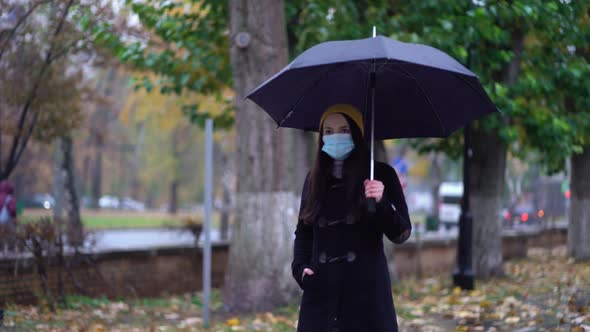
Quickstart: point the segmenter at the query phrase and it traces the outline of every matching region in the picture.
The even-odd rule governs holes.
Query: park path
[[[92,252],[132,251],[160,248],[186,247],[193,246],[195,239],[191,232],[186,230],[178,230],[163,228],[150,228],[148,229],[117,229],[99,230],[91,232],[88,240],[87,247],[93,248]],[[226,242],[221,239],[219,229],[211,229],[211,239],[213,245]],[[202,246],[204,234],[201,234],[199,241],[199,246]]]

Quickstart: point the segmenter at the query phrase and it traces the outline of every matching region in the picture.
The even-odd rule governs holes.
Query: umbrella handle
[[[368,198],[367,206],[367,210],[369,214],[375,214],[376,212],[376,199],[372,197],[370,198]]]

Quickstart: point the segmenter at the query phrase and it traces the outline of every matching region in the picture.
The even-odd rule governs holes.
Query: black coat
[[[345,203],[344,187],[341,180],[330,178],[327,196],[323,202],[318,220],[310,226],[299,220],[295,233],[292,269],[293,276],[304,292],[301,301],[297,331],[313,332],[336,331],[342,332],[383,331],[397,331],[397,323],[391,288],[391,283],[383,247],[383,234],[394,243],[403,243],[410,235],[411,225],[403,192],[396,173],[389,165],[382,163],[375,163],[375,178],[383,182],[385,187],[383,198],[377,205],[377,213],[372,216],[362,213],[360,218],[355,218]],[[303,190],[300,212],[306,202],[307,180]],[[315,274],[302,276],[303,270],[308,266]]]

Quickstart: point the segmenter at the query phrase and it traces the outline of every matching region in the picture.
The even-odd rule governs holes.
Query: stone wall
[[[61,269],[65,293],[70,294],[81,294],[93,297],[106,296],[110,298],[125,297],[153,297],[195,291],[202,288],[202,251],[191,248],[174,248],[170,249],[158,249],[146,251],[114,252],[88,256],[77,259],[68,258],[74,266],[68,269]],[[34,303],[41,292],[40,279],[37,275],[31,258],[19,262],[18,269],[15,274],[14,261],[2,262],[0,273],[0,306],[9,303]],[[218,287],[222,285],[229,245],[216,245],[212,251],[212,287]],[[49,287],[53,296],[57,291],[59,266],[53,265],[46,270]]]
[[[139,251],[126,251],[105,253],[87,256],[76,260],[68,259],[72,267],[62,273],[65,291],[69,294],[79,294],[95,297],[106,296],[112,298],[152,297],[198,291],[202,285],[202,250],[192,248],[168,248]],[[395,247],[394,258],[398,274],[402,278],[413,276],[420,272],[422,276],[451,274],[455,266],[456,252],[456,240],[442,238],[438,239],[426,238],[418,244],[413,237],[410,241]],[[8,303],[34,304],[41,293],[40,283],[31,259],[20,260],[17,271],[14,270],[14,260],[0,259],[0,307]],[[503,253],[506,260],[516,258],[525,257],[529,247],[552,247],[566,244],[567,229],[562,228],[532,232],[505,232],[503,239]],[[221,287],[228,256],[229,245],[225,244],[213,246],[212,255],[212,287]],[[48,268],[48,280],[51,292],[55,293],[57,286],[58,267],[53,265]]]

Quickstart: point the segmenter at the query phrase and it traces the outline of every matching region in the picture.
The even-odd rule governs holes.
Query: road
[[[194,236],[189,231],[183,230],[174,230],[163,228],[153,228],[149,229],[119,229],[99,230],[91,233],[86,246],[91,247],[97,252],[124,251],[144,250],[147,249],[173,247],[193,246],[194,242]],[[221,243],[220,234],[219,229],[211,229],[211,240],[213,244]],[[202,233],[199,240],[199,245],[202,245],[203,239]]]
[[[194,242],[193,236],[189,231],[183,230],[174,230],[163,228],[161,229],[156,228],[152,229],[123,229],[119,230],[115,229],[103,230],[93,232],[91,238],[96,241],[94,250],[100,252],[141,250],[157,248],[167,248],[183,246],[192,246]],[[453,240],[457,238],[457,229],[443,230],[436,232],[424,232],[423,225],[416,225],[408,242],[414,242],[419,233],[421,241],[436,240]],[[503,234],[508,235],[514,233],[526,233],[539,231],[541,226],[533,225],[528,225],[510,229],[504,229]],[[212,229],[211,236],[211,240],[213,244],[226,243],[220,239],[220,233],[218,229]],[[199,245],[202,245],[203,239],[203,234],[200,235]],[[559,227],[567,227],[565,224],[561,225]]]

